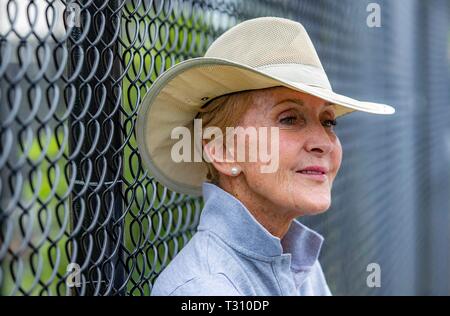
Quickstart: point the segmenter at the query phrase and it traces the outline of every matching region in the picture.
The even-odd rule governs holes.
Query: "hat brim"
[[[207,168],[204,162],[176,162],[171,159],[172,146],[180,140],[171,138],[173,127],[184,126],[189,128],[193,136],[193,119],[204,104],[215,97],[234,92],[267,88],[277,86],[284,86],[302,92],[310,94],[335,104],[336,117],[356,111],[361,111],[376,114],[393,114],[396,110],[388,105],[377,103],[361,101],[338,94],[330,90],[287,80],[269,75],[250,67],[224,59],[208,57],[199,57],[183,61],[167,70],[157,78],[150,89],[143,98],[138,114],[136,128],[137,142],[143,162],[150,172],[159,182],[173,191],[199,197],[202,193],[202,183],[206,180]]]

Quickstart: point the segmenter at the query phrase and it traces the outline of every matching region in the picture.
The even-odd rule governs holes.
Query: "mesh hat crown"
[[[172,148],[179,140],[171,137],[174,128],[187,127],[194,136],[194,120],[200,108],[212,99],[222,95],[240,91],[282,86],[321,98],[334,104],[336,117],[356,111],[361,111],[376,114],[393,114],[396,110],[388,105],[357,100],[334,92],[311,40],[302,24],[288,19],[275,17],[262,17],[245,21],[231,28],[216,39],[210,46],[204,56],[183,61],[171,67],[158,77],[146,94],[140,106],[136,128],[137,142],[143,162],[153,176],[161,183],[173,191],[196,196],[201,195],[202,183],[206,181],[207,169],[206,163],[195,160],[176,162],[171,157]],[[202,148],[196,148],[192,142],[192,156]]]
[[[270,75],[284,75],[285,79],[307,83],[331,90],[331,86],[311,40],[302,24],[287,19],[271,17],[265,17],[245,21],[232,28],[220,36],[207,50],[205,57],[221,58],[250,66]],[[299,68],[297,72],[292,70]]]

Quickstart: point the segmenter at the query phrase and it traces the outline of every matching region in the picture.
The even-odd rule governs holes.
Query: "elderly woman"
[[[395,110],[387,105],[356,100],[334,93],[308,34],[300,23],[286,19],[273,17],[263,17],[242,22],[221,35],[209,48],[205,56],[184,61],[172,67],[156,80],[144,99],[138,116],[137,139],[143,159],[151,174],[164,185],[175,191],[205,198],[197,233],[161,273],[154,284],[151,295],[331,295],[318,259],[324,237],[299,222],[297,217],[322,213],[330,207],[332,185],[341,164],[342,148],[334,129],[338,117],[357,110],[377,114],[392,114]],[[260,150],[256,155],[259,159],[249,159],[254,153],[249,141],[252,135],[257,137],[258,150],[267,145],[270,159],[261,159]],[[231,135],[226,133],[230,127],[237,127]],[[208,128],[216,133],[205,135]],[[243,135],[244,142],[235,141]],[[253,127],[258,133],[248,133]],[[245,154],[238,159],[241,149]],[[273,167],[265,170],[270,163]]]

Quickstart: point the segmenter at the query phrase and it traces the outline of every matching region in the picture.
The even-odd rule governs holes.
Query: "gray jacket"
[[[197,233],[175,257],[156,279],[151,295],[180,295],[184,296],[199,295],[235,296],[274,295],[292,296],[303,295],[331,295],[318,259],[323,240],[321,235],[295,220],[291,224],[289,230],[281,240],[270,233],[257,221],[240,201],[216,185],[206,182],[202,185],[205,204],[201,214]]]

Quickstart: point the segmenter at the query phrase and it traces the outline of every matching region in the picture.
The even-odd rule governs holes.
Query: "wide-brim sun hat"
[[[216,97],[235,92],[281,86],[312,95],[334,104],[337,117],[356,111],[361,111],[376,114],[393,114],[396,110],[390,105],[357,100],[334,92],[311,40],[302,24],[288,19],[276,17],[260,17],[239,23],[222,34],[210,46],[204,56],[183,61],[171,67],[158,77],[143,98],[138,114],[136,128],[137,143],[143,162],[150,173],[162,184],[173,191],[194,196],[202,195],[202,183],[206,180],[207,166],[205,162],[191,161],[175,162],[171,157],[172,146],[180,140],[171,138],[173,128],[185,126],[194,136],[194,119],[202,106]],[[192,140],[192,152],[197,151]]]

